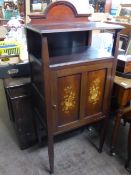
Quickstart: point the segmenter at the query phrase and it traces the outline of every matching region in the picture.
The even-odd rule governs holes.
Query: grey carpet
[[[126,138],[122,143],[123,147],[119,147],[124,151],[118,151],[118,155],[116,157],[112,157],[109,155],[109,151],[110,129],[108,133],[108,138],[104,147],[103,151],[100,155],[95,148],[88,139],[87,135],[87,129],[83,133],[77,132],[74,135],[55,143],[55,175],[130,175],[124,168],[125,154],[125,146]],[[0,175],[48,175],[48,162],[47,145],[40,149],[37,145],[31,148],[27,149],[23,151],[20,150],[17,144],[17,140],[13,129],[9,119],[6,101],[4,95],[4,91],[2,85],[2,81],[0,81]],[[97,140],[94,135],[94,142],[95,138]],[[119,153],[124,152],[121,154]]]

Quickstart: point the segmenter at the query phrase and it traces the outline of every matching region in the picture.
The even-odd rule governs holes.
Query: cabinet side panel
[[[57,98],[58,104],[58,117],[57,115],[58,124],[57,122],[58,126],[59,126],[70,123],[71,122],[75,121],[79,119],[79,115],[80,95],[81,87],[80,89],[81,81],[81,75],[79,74],[75,74],[77,75],[74,75],[63,77],[58,78],[57,82],[58,92]]]
[[[26,32],[27,38],[28,52],[36,57],[40,60],[41,58],[41,48],[42,50],[41,38],[40,34],[37,33],[33,31],[27,29]]]
[[[104,103],[103,101],[105,89],[106,77],[107,70],[106,69],[102,69],[100,70],[99,70],[88,72],[87,77],[87,87],[86,98],[86,102],[85,117],[89,116],[90,115],[96,114],[103,111],[103,103]]]
[[[44,91],[43,82],[42,69],[42,65],[38,63],[36,59],[32,58],[34,57],[30,55],[30,59],[31,73],[31,80],[34,85],[35,83],[36,88],[38,89],[40,94],[43,96],[44,96]]]
[[[31,97],[28,94],[27,96],[19,97],[15,99],[11,100],[10,101],[12,108],[12,110],[14,118],[14,125],[15,129],[19,142],[20,148],[23,149],[27,148],[32,145],[36,142],[36,136],[34,120],[32,113]]]

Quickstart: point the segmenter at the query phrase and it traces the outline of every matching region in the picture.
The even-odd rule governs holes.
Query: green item
[[[18,10],[5,10],[4,15],[4,16],[6,20],[10,20],[12,18],[10,17],[15,17],[19,16]]]

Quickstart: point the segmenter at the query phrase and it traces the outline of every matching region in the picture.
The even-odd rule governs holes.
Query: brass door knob
[[[56,109],[57,105],[54,104],[53,107],[53,109]]]

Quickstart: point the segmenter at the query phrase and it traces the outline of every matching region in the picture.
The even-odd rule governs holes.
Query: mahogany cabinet
[[[88,15],[82,15],[78,14],[75,8],[71,3],[64,1],[59,1],[53,3],[48,6],[44,14],[30,15],[31,23],[26,26],[27,38],[29,55],[31,66],[31,80],[33,91],[32,95],[34,99],[34,115],[40,118],[43,126],[47,129],[48,137],[48,149],[50,168],[50,172],[53,173],[54,169],[54,153],[53,140],[55,135],[89,124],[100,121],[103,121],[100,138],[99,151],[102,151],[102,147],[104,142],[106,129],[107,128],[109,107],[110,103],[111,92],[116,65],[116,59],[118,47],[119,33],[122,27],[120,26],[95,22],[88,22]],[[104,31],[108,29],[115,31],[112,53],[109,53],[102,50],[98,50],[91,46],[92,34],[92,30],[100,30]]]
[[[52,117],[54,121],[53,126],[54,131],[52,132],[57,133],[62,132],[72,128],[79,127],[86,124],[105,118],[106,112],[106,105],[103,105],[108,103],[108,99],[106,98],[110,95],[110,91],[108,89],[112,88],[111,87],[111,79],[108,78],[111,77],[112,63],[113,65],[112,61],[108,60],[103,63],[99,62],[94,65],[86,63],[85,64],[80,66],[78,65],[72,68],[65,68],[60,70],[52,71],[51,74],[51,81],[53,85],[51,87],[52,110]]]

